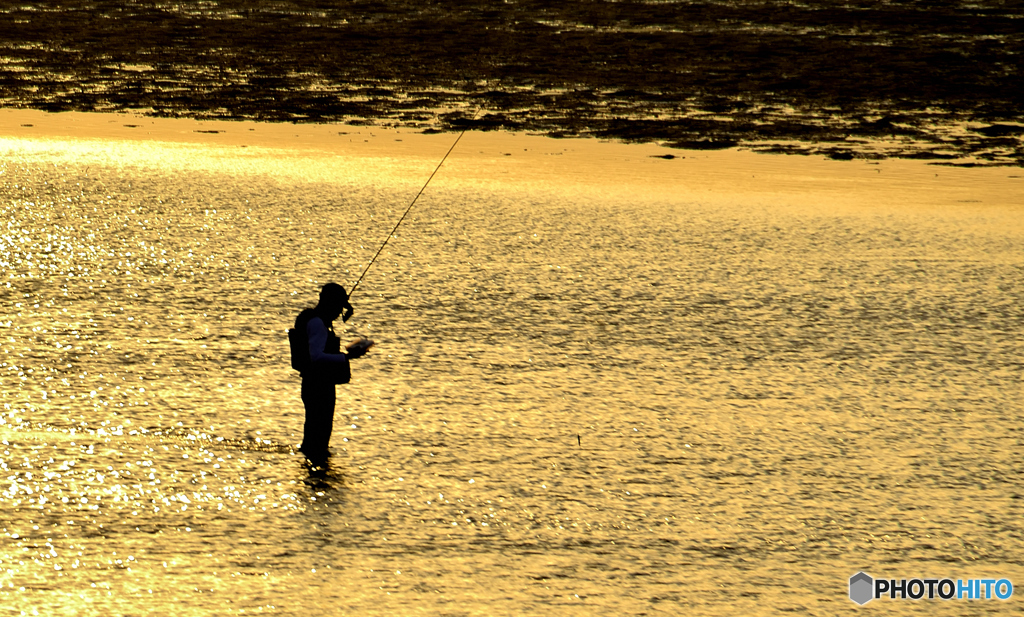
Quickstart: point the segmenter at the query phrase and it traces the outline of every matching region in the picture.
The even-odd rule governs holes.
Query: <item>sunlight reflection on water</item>
[[[4,548],[0,558],[0,605],[97,614],[149,611],[202,614],[225,602],[231,611],[537,613],[554,606],[562,613],[758,613],[780,608],[835,612],[850,574],[869,566],[898,575],[996,573],[1018,579],[1020,496],[1022,269],[1020,217],[1012,208],[946,211],[812,211],[604,192],[458,182],[458,164],[429,191],[361,286],[351,327],[379,342],[340,394],[332,468],[311,474],[294,449],[302,429],[297,379],[288,368],[284,331],[327,279],[351,284],[424,176],[422,162],[148,143],[3,140],[0,298],[5,308],[0,425]]]

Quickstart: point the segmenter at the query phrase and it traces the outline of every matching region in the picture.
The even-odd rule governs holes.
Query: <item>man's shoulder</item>
[[[306,325],[306,330],[308,333],[317,332],[327,332],[328,330],[326,325],[323,321],[319,316],[314,316],[307,320]]]
[[[295,329],[305,330],[311,320],[315,318],[319,319],[316,315],[315,309],[307,308],[300,312],[296,319],[295,324]]]

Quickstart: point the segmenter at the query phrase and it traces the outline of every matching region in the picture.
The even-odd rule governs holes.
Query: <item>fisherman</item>
[[[351,376],[349,361],[365,354],[373,342],[366,339],[361,339],[350,344],[342,352],[340,339],[333,332],[333,321],[343,314],[343,321],[347,321],[354,312],[345,289],[340,284],[328,283],[321,289],[316,307],[303,310],[297,317],[294,330],[289,333],[292,345],[293,367],[300,370],[302,377],[301,396],[305,409],[305,420],[301,450],[312,463],[324,462],[328,456],[328,448],[332,430],[336,398],[335,384],[348,382]]]

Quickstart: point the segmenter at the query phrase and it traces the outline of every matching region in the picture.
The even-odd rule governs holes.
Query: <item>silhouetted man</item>
[[[314,464],[326,460],[332,430],[335,405],[335,384],[348,382],[350,378],[349,361],[364,354],[374,342],[364,339],[351,343],[345,351],[341,350],[340,340],[333,332],[333,321],[344,313],[343,321],[347,321],[354,312],[344,288],[336,283],[328,283],[321,289],[316,307],[303,310],[296,319],[294,330],[289,333],[292,345],[293,364],[302,374],[301,396],[305,409],[305,420],[301,450]]]

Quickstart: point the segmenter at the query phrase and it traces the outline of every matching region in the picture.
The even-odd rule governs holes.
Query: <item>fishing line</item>
[[[358,279],[349,292],[349,297],[351,297],[369,269],[373,264],[381,253],[386,245],[393,236],[412,208],[427,187],[434,176],[454,149],[468,129],[462,131],[426,181],[423,186],[416,195],[374,256],[367,265]],[[478,109],[471,119],[474,119],[479,111]]]

